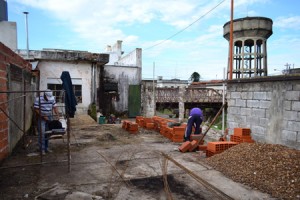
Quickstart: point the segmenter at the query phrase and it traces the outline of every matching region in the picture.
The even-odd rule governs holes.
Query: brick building
[[[12,50],[0,42],[0,161],[7,157],[12,151],[23,135],[29,129],[31,124],[32,114],[31,108],[34,98],[32,93],[26,93],[23,91],[28,91],[34,89],[34,84],[32,83],[31,64],[12,51]]]

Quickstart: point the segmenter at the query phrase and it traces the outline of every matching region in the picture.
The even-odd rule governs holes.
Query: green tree
[[[199,82],[201,77],[199,73],[195,72],[193,72],[190,78],[191,81],[194,82]]]

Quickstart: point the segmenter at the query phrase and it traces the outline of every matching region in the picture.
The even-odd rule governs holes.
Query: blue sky
[[[161,76],[165,79],[178,78],[184,80],[188,79],[193,72],[198,72],[203,80],[219,79],[223,78],[223,69],[227,68],[228,42],[223,37],[223,25],[230,20],[230,0],[116,0],[74,0],[70,1],[56,0],[7,0],[8,8],[8,20],[17,22],[18,38],[18,49],[26,49],[26,40],[25,17],[22,11],[28,11],[29,49],[34,50],[40,50],[44,48],[55,48],[60,49],[83,50],[96,53],[104,53],[106,45],[112,45],[118,40],[122,40],[125,54],[130,52],[136,48],[143,48],[143,62],[142,75],[143,79],[153,78],[153,67],[155,62],[154,77]],[[273,34],[268,40],[268,68],[269,74],[276,74],[283,70],[287,62],[292,67],[300,67],[300,0],[234,0],[234,19],[250,16],[267,17],[273,19]]]

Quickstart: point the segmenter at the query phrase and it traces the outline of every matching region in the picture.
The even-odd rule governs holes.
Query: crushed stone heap
[[[220,154],[207,158],[206,162],[215,169],[221,172],[228,177],[233,180],[249,186],[253,188],[269,194],[276,198],[285,199],[300,199],[300,150],[293,149],[280,145],[269,144],[249,143],[242,143],[231,148]]]

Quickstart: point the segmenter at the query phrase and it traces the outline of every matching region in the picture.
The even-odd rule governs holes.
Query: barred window
[[[53,91],[53,94],[56,98],[56,102],[64,102],[62,90],[63,90],[62,84],[49,84],[48,83],[47,88]],[[82,85],[74,85],[73,83],[73,89],[75,97],[76,97],[77,103],[82,103]]]

